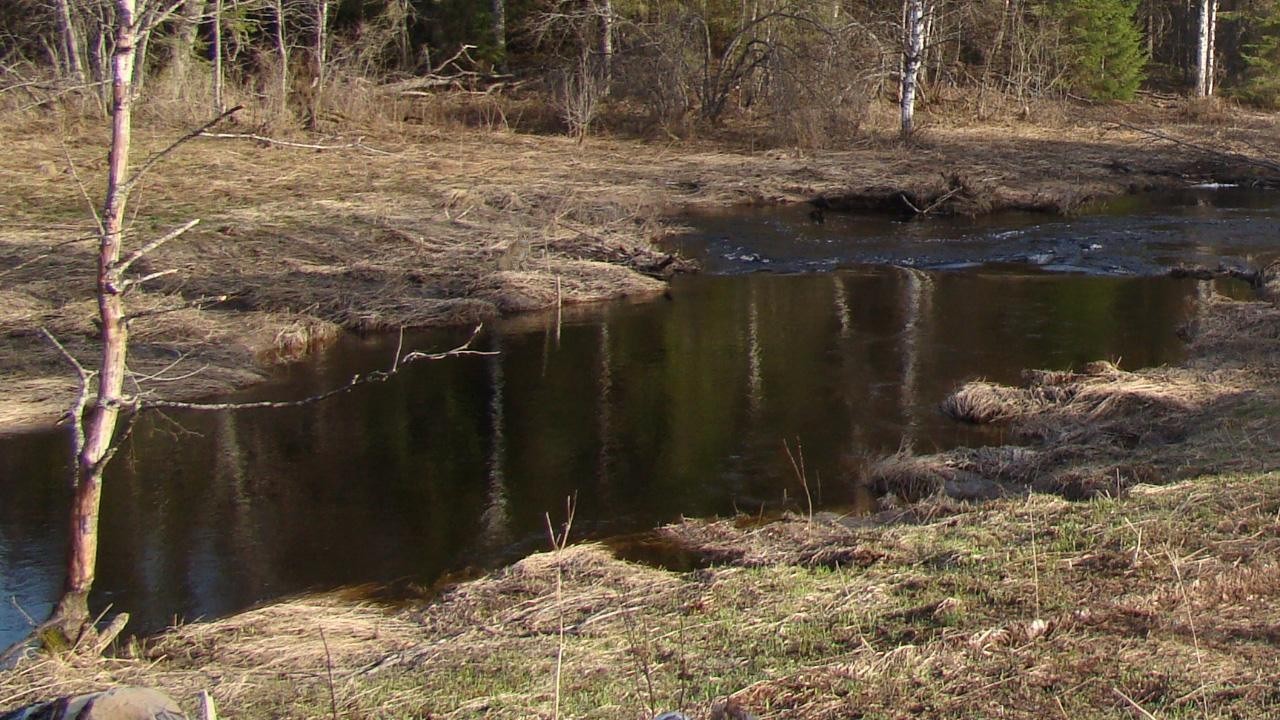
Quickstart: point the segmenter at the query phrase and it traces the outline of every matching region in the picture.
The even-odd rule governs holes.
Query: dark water
[[[827,212],[821,225],[809,219],[810,205],[703,214],[690,219],[700,230],[685,243],[680,242],[712,272],[748,272],[762,270],[789,272],[821,271],[861,264],[891,264],[930,269],[953,269],[994,262],[1038,267],[1047,271],[1114,275],[1161,274],[1178,265],[1256,267],[1280,256],[1280,207],[1274,193],[1244,188],[1192,189],[1158,195],[1140,195],[1113,200],[1076,217],[1054,217],[1032,213],[991,215],[977,218],[935,218],[924,222],[888,217],[871,218]]]
[[[1194,283],[1164,278],[1053,274],[1023,262],[941,272],[880,266],[801,274],[713,273],[679,279],[663,301],[597,307],[500,323],[486,329],[480,344],[501,354],[415,365],[390,382],[301,409],[147,415],[109,469],[104,498],[99,575],[93,604],[131,611],[135,633],[155,630],[176,619],[216,616],[289,593],[367,582],[432,582],[446,573],[501,563],[546,546],[545,513],[562,516],[566,497],[577,496],[577,538],[631,532],[688,515],[775,510],[803,494],[783,450],[784,439],[801,452],[820,505],[857,511],[871,502],[849,476],[855,460],[911,444],[923,451],[1001,439],[945,420],[935,406],[958,383],[976,377],[1015,382],[1024,368],[1065,368],[1106,357],[1130,368],[1176,361],[1183,350],[1175,334],[1196,296]],[[47,433],[0,439],[0,647],[19,637],[27,627],[23,613],[42,618],[59,588],[66,502],[63,435]],[[299,397],[389,362],[395,340],[348,340],[332,353],[284,371],[280,382],[239,397]],[[1236,239],[1235,208],[1227,207],[1180,236],[1210,238],[1214,227]],[[407,337],[406,349],[440,349],[466,334],[445,332]],[[1014,231],[1046,236],[1052,223],[1015,218],[985,236]],[[712,228],[701,254],[712,258],[722,231]],[[1276,229],[1270,209],[1254,213],[1257,225]],[[927,224],[889,229],[910,239]],[[1136,210],[1136,224],[1147,232],[1157,223]],[[809,237],[812,226],[791,224],[793,234]],[[956,224],[937,223],[937,234],[953,233]]]

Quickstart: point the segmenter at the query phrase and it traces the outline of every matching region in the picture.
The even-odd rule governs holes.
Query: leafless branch
[[[72,86],[63,88],[49,97],[34,101],[30,103],[9,110],[8,113],[13,114],[19,114],[33,108],[45,105],[65,95],[82,90],[95,89],[110,84],[109,80],[100,81]]]
[[[121,259],[115,266],[121,272],[127,271],[132,264],[160,247],[166,243],[182,235],[200,222],[200,219],[194,219],[150,242]],[[143,282],[142,278],[131,282]]]
[[[140,22],[137,32],[139,36],[149,33],[166,20],[183,4],[184,0],[175,0],[166,10],[152,13],[148,13],[150,17],[149,22],[142,24]]]
[[[183,378],[170,378],[166,379],[161,377],[165,373],[177,366],[188,357],[188,353],[182,353],[174,361],[155,373],[145,376],[130,371],[130,378],[134,383],[137,389],[140,382],[153,381],[170,381],[176,379],[183,379],[191,376],[200,371],[198,371],[184,375]]]
[[[156,272],[137,278],[129,279],[123,282],[123,286],[127,288],[132,286],[139,285],[152,280],[177,273],[179,269],[170,269]]]
[[[99,236],[105,231],[105,227],[99,214],[97,208],[89,194],[85,185],[79,174],[75,164],[70,155],[64,143],[62,147],[64,158],[67,163],[68,169],[76,183],[78,189],[92,217],[93,217],[98,230]],[[98,240],[98,235],[93,238]]]
[[[133,174],[123,185],[123,191],[127,193],[153,166],[185,143],[200,136],[229,117],[243,109],[243,105],[238,105],[223,112],[196,129],[191,131],[177,139],[165,148],[149,157]]]
[[[94,374],[88,370],[72,355],[65,348],[50,331],[41,326],[40,331],[44,336],[59,352],[63,357],[75,370],[77,374],[79,385],[77,397],[68,411],[72,430],[73,458],[79,458],[85,443],[85,436],[82,419],[88,402],[91,381]],[[79,484],[79,466],[77,462],[73,475],[73,484]]]
[[[124,320],[131,321],[142,318],[162,315],[187,309],[202,309],[208,306],[223,302],[228,298],[225,294],[216,296],[202,296],[193,300],[173,306],[162,308],[141,311],[127,315]]]
[[[202,132],[199,137],[218,139],[237,139],[248,140],[276,146],[327,151],[328,150],[353,149],[360,149],[377,154],[388,155],[392,153],[371,147],[363,143],[363,138],[359,138],[355,141],[350,143],[337,145],[327,145],[302,143],[280,140],[252,133],[216,133]]]
[[[146,376],[137,376],[134,381],[140,383],[145,382],[175,382],[188,379],[196,376],[204,372],[209,369],[209,364],[204,364],[198,368],[189,372],[179,375],[166,377],[162,376],[162,372]],[[187,356],[185,355],[166,369],[171,368]]]
[[[213,403],[196,403],[165,400],[152,400],[134,399],[138,409],[169,408],[207,411],[214,410],[273,409],[289,408],[310,405],[347,392],[364,385],[385,382],[396,375],[405,366],[421,360],[440,360],[452,357],[469,356],[493,356],[496,352],[472,350],[471,346],[483,328],[483,324],[477,326],[465,342],[452,349],[436,353],[412,352],[393,360],[390,370],[357,374],[344,384],[318,394],[296,400],[278,401]]]
[[[1132,130],[1156,139],[1161,140],[1208,155],[1235,160],[1243,163],[1270,170],[1274,172],[1280,172],[1280,163],[1269,159],[1253,157],[1239,153],[1221,150],[1180,139],[1158,131],[1149,129],[1123,122],[1116,122],[1117,126]]]

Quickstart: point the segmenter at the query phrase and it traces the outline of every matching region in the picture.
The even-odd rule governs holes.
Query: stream
[[[417,364],[390,380],[303,408],[145,415],[108,470],[103,501],[99,569],[92,606],[129,611],[132,633],[151,633],[171,623],[218,616],[298,592],[364,584],[415,589],[499,565],[547,547],[546,516],[562,520],[567,498],[576,498],[575,538],[601,538],[641,531],[685,517],[795,509],[803,493],[783,443],[802,459],[816,505],[841,512],[868,512],[876,503],[855,478],[861,462],[909,445],[922,452],[1003,440],[998,430],[957,425],[936,411],[946,393],[970,378],[1017,383],[1024,368],[1068,368],[1107,358],[1128,369],[1178,362],[1185,352],[1176,332],[1194,310],[1196,283],[1164,276],[1174,264],[1255,265],[1280,255],[1280,205],[1268,194],[1236,189],[1122,200],[1075,218],[1013,214],[976,219],[897,220],[828,214],[820,225],[802,208],[745,210],[685,217],[691,230],[672,244],[703,263],[706,273],[676,278],[663,300],[622,302],[517,317],[487,326],[476,346],[498,354]],[[46,614],[60,587],[67,503],[65,434],[42,432],[0,438],[0,648],[16,640]],[[277,380],[226,400],[295,399],[340,384],[356,373],[390,365],[398,339],[348,337],[331,351],[281,370]],[[439,350],[461,341],[468,329],[406,334],[404,349]]]

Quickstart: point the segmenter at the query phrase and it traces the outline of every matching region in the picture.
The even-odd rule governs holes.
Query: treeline
[[[857,130],[873,101],[911,95],[925,105],[958,105],[981,114],[1047,97],[1072,96],[1094,100],[1128,99],[1141,89],[1197,95],[1226,94],[1270,108],[1280,103],[1280,0],[147,0],[141,7],[151,31],[141,36],[134,81],[139,88],[179,89],[223,108],[229,93],[254,100],[279,116],[320,123],[329,109],[359,90],[421,95],[452,87],[473,91],[520,88],[541,92],[569,132],[585,133],[607,105],[620,105],[672,133],[697,123],[714,125],[731,116],[763,119],[798,142]],[[108,0],[6,0],[0,7],[0,58],[9,86],[36,78],[57,80],[61,87],[104,87],[113,40],[113,4]]]

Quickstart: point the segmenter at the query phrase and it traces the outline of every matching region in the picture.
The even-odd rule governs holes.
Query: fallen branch
[[[1253,157],[1239,153],[1217,149],[1177,138],[1161,132],[1141,127],[1123,121],[1114,123],[1119,127],[1125,128],[1153,138],[1172,143],[1178,146],[1187,148],[1206,155],[1234,160],[1242,163],[1256,166],[1280,173],[1280,163],[1269,159]]]
[[[301,143],[276,139],[252,133],[216,133],[202,132],[197,136],[215,139],[234,139],[249,140],[275,146],[317,150],[323,151],[349,149],[360,149],[377,154],[392,155],[392,153],[371,147],[363,143],[363,138],[358,138],[355,142],[338,145],[330,145]]]
[[[483,324],[476,326],[469,338],[462,344],[450,350],[435,353],[411,352],[401,357],[398,349],[390,369],[354,375],[348,382],[324,392],[296,400],[278,401],[212,403],[199,403],[136,398],[133,407],[137,410],[168,408],[207,411],[257,409],[280,409],[310,405],[347,392],[364,385],[385,382],[399,373],[406,365],[423,360],[440,360],[452,357],[469,356],[494,356],[497,352],[472,350],[471,346],[483,328]]]
[[[133,174],[124,184],[125,191],[130,190],[145,174],[150,168],[187,142],[204,134],[209,130],[231,116],[243,109],[243,105],[238,105],[221,113],[196,129],[179,138],[160,151],[150,156]]]

